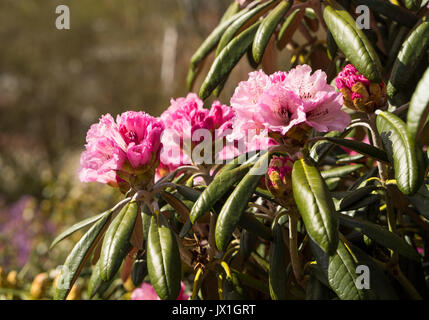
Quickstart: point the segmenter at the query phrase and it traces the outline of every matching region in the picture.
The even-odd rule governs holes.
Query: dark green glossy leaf
[[[75,224],[63,232],[58,236],[56,237],[50,246],[50,250],[51,249],[57,244],[61,241],[75,232],[99,220],[104,216],[109,214],[113,211],[109,210],[107,211],[102,213],[98,215],[91,217],[90,217]]]
[[[328,281],[330,287],[338,296],[341,300],[365,300],[371,297],[370,293],[366,290],[359,289],[356,285],[357,276],[356,271],[357,264],[350,252],[346,247],[343,242],[339,242],[336,251],[332,256],[328,256],[315,242],[310,241],[311,248],[316,258],[318,264]]]
[[[159,297],[163,300],[175,300],[179,294],[181,286],[181,264],[180,255],[176,239],[174,234],[169,227],[166,219],[161,213],[157,217],[153,216],[151,222],[148,240],[147,243],[147,263],[148,273],[152,284]]]
[[[415,84],[415,78],[422,61],[425,57],[425,53],[429,47],[429,21],[423,21],[416,27],[413,30],[403,43],[401,48],[392,68],[391,75],[386,88],[387,95],[391,99],[395,99],[396,95],[401,94],[407,98],[411,96],[412,92],[412,85]],[[406,98],[402,103],[408,101]]]
[[[380,161],[387,163],[389,162],[388,157],[385,151],[368,144],[361,142],[353,140],[334,137],[329,137],[325,136],[320,138],[321,140],[325,140],[346,148],[350,149],[359,153],[373,158]]]
[[[350,14],[346,10],[333,0],[327,0],[323,13],[323,17],[329,30],[331,33],[337,45],[354,66],[366,77],[370,80],[377,83],[381,81],[381,63],[375,51],[370,42],[362,31],[356,26],[356,22]]]
[[[353,164],[355,165],[351,165],[341,166],[322,171],[321,172],[322,177],[325,179],[338,177],[342,177],[346,176],[363,168],[364,168],[364,165],[360,164]]]
[[[252,164],[244,164],[237,168],[220,172],[204,191],[202,192],[200,196],[195,203],[190,213],[190,218],[192,223],[195,223],[201,216],[210,211],[212,207],[222,196],[228,192],[233,185],[242,179],[252,166]]]
[[[280,225],[279,226],[276,222],[273,228],[273,240],[270,246],[269,263],[270,261],[269,279],[269,283],[270,295],[273,300],[282,300],[286,299],[286,285],[287,281],[286,264],[286,250]]]
[[[289,43],[298,27],[301,22],[302,18],[304,17],[305,11],[306,10],[296,9],[294,11],[290,13],[285,21],[282,25],[277,38],[277,48],[281,50]]]
[[[346,215],[339,214],[339,219],[341,224],[345,225],[351,228],[355,228],[375,241],[385,247],[396,251],[402,255],[414,260],[420,261],[419,255],[414,248],[409,245],[401,238],[397,235],[378,225],[365,220],[360,219],[356,217],[352,218]]]
[[[207,98],[220,83],[228,76],[231,71],[251,45],[255,34],[260,23],[261,22],[256,22],[256,23],[236,37],[222,50],[213,63],[199,91],[199,95],[203,100]]]
[[[54,295],[54,300],[62,300],[66,298],[73,285],[80,273],[81,269],[102,236],[103,236],[104,232],[108,226],[111,218],[112,212],[104,216],[91,227],[75,246],[67,258],[62,268],[56,283],[57,283]]]
[[[267,151],[256,163],[239,183],[227,200],[223,206],[216,222],[215,234],[216,246],[220,251],[224,251],[233,231],[240,220],[245,209],[261,178],[265,173],[268,166],[269,154]]]
[[[100,276],[105,281],[109,281],[116,273],[119,269],[123,261],[131,246],[130,239],[139,213],[137,201],[133,201],[124,206],[124,207],[115,218],[110,225],[104,237],[100,257]]]
[[[335,213],[335,209],[333,201],[325,182],[316,167],[307,163],[304,159],[300,159],[294,162],[292,173],[292,177],[293,193],[296,204],[304,222],[307,231],[309,235],[326,253],[330,255],[334,253],[338,244],[338,221]]]
[[[238,18],[228,27],[222,36],[216,49],[216,55],[217,57],[225,47],[236,35],[240,33],[240,30],[244,30],[255,22],[262,15],[270,9],[275,1],[271,0],[267,2],[262,3]]]
[[[392,161],[395,173],[395,177],[399,189],[406,195],[414,194],[421,185],[423,176],[420,172],[419,166],[421,165],[422,159],[421,151],[416,148],[415,143],[407,129],[406,124],[397,116],[386,111],[387,112],[377,112],[377,119],[376,117],[377,128],[383,141],[383,144],[389,157]]]
[[[414,141],[429,119],[428,117],[429,109],[429,68],[428,68],[419,82],[416,89],[413,94],[410,103],[407,116],[407,127],[411,137]]]
[[[260,25],[256,33],[252,46],[253,59],[258,65],[262,60],[262,58],[268,43],[276,28],[280,21],[284,16],[292,5],[293,1],[289,0],[282,0],[277,5],[264,19]]]

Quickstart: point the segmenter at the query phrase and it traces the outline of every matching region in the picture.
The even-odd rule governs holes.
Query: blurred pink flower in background
[[[154,288],[151,284],[144,282],[143,282],[141,286],[138,288],[134,289],[131,295],[131,300],[160,300]],[[184,289],[185,291],[185,286],[183,282],[181,284],[181,290],[176,300],[187,300],[189,299],[189,295],[185,294]]]
[[[87,134],[87,139],[86,149],[81,156],[81,168],[79,172],[79,177],[82,182],[96,182],[105,183],[115,186],[122,180],[118,175],[122,172],[129,174],[140,174],[147,171],[155,171],[154,166],[159,158],[160,142],[163,125],[161,121],[143,112],[129,111],[117,116],[116,122],[109,113],[101,117],[99,122],[92,125]]]

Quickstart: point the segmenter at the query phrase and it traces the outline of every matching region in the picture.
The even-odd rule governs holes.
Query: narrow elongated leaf
[[[116,277],[112,277],[112,279],[106,282],[101,279],[100,272],[100,263],[98,262],[94,267],[90,278],[88,284],[88,296],[91,298],[95,296],[96,294],[101,297],[103,296],[103,295],[110,286],[115,278]]]
[[[222,36],[216,49],[216,56],[218,56],[225,46],[238,34],[240,30],[246,29],[251,25],[262,15],[269,10],[274,2],[273,0],[263,3],[262,3],[238,18],[228,27]]]
[[[316,167],[306,163],[304,159],[295,161],[292,172],[293,195],[299,211],[302,217],[307,231],[310,237],[329,255],[334,254],[338,244],[338,221],[335,212],[335,207],[328,189],[325,182]]]
[[[370,256],[356,246],[352,245],[351,244],[351,248],[357,260],[359,265],[362,265],[368,267],[370,277],[369,278],[369,286],[375,295],[376,298],[380,300],[397,300],[398,296],[396,295],[395,291],[386,275],[378,266]]]
[[[75,224],[66,230],[56,237],[50,246],[50,250],[51,249],[61,241],[75,232],[87,226],[88,226],[101,219],[102,217],[111,213],[111,209],[107,211],[102,213],[98,215],[91,217],[90,217]]]
[[[328,0],[323,11],[323,17],[329,30],[338,46],[345,55],[356,68],[361,73],[370,80],[377,83],[381,81],[381,63],[375,51],[370,42],[362,31],[356,26],[356,22],[348,12],[336,2],[332,0]]]
[[[260,25],[256,33],[252,46],[253,58],[258,65],[261,61],[267,45],[276,28],[280,21],[290,8],[294,2],[290,0],[282,0],[265,18]]]
[[[193,83],[196,77],[198,69],[201,63],[214,49],[218,43],[221,37],[230,24],[234,22],[238,18],[242,15],[246,13],[248,9],[243,9],[223,22],[218,25],[204,41],[197,50],[191,58],[190,66],[187,77],[187,86],[188,90],[192,90]]]
[[[339,177],[343,177],[348,175],[363,168],[365,166],[361,164],[353,164],[355,165],[351,165],[341,166],[322,171],[321,174],[324,179]]]
[[[289,43],[298,27],[301,22],[301,21],[305,14],[305,10],[301,9],[296,9],[291,13],[290,13],[285,21],[281,27],[277,39],[277,48],[281,50]]]
[[[251,45],[255,34],[260,23],[261,22],[256,22],[256,23],[236,37],[226,46],[216,58],[211,67],[199,91],[199,95],[204,101],[213,91],[228,75]]]
[[[352,191],[343,198],[340,203],[339,208],[342,211],[347,210],[352,206],[357,204],[355,203],[359,203],[362,199],[366,198],[371,195],[372,191],[376,190],[378,188],[377,186],[369,185]]]
[[[396,95],[401,94],[406,96],[407,98],[411,96],[411,85],[415,83],[416,71],[417,73],[421,62],[425,57],[425,52],[429,47],[429,21],[423,21],[416,27],[414,29],[403,43],[401,48],[392,68],[391,76],[387,84],[386,91],[389,98],[394,99]],[[406,98],[404,101],[400,101],[400,103],[408,101]]]
[[[429,105],[429,68],[428,68],[419,82],[415,91],[412,96],[409,107],[407,117],[407,127],[410,134],[411,138],[415,141],[418,134],[428,121]]]
[[[147,264],[149,276],[152,284],[159,297],[164,300],[175,300],[179,294],[181,285],[181,263],[179,251],[175,236],[169,227],[166,219],[161,213],[157,217],[153,216],[151,221],[149,235],[147,245]]]
[[[417,20],[416,15],[405,9],[399,6],[393,4],[388,1],[380,0],[360,0],[354,1],[360,5],[365,5],[369,7],[373,11],[383,15],[392,19],[407,27],[412,28],[416,24]]]
[[[94,224],[75,246],[67,258],[62,268],[58,278],[54,295],[54,300],[62,300],[66,298],[74,283],[79,275],[84,264],[93,250],[109,224],[111,218],[112,212],[110,212]]]
[[[356,271],[357,264],[343,242],[340,241],[336,250],[332,256],[328,256],[315,242],[310,241],[311,248],[316,258],[318,264],[328,280],[329,285],[333,291],[337,294],[340,299],[345,300],[365,300],[371,297],[368,290],[359,289],[356,285],[357,276]]]
[[[420,9],[420,7],[422,0],[403,0],[403,2],[406,8],[411,10],[415,11],[419,9]]]
[[[195,223],[201,216],[210,211],[212,206],[227,192],[228,192],[233,185],[242,179],[252,166],[252,164],[247,164],[231,170],[227,170],[220,172],[204,191],[202,193],[195,203],[190,213],[190,218],[192,223]]]
[[[269,259],[270,259],[269,282],[270,295],[273,300],[282,300],[286,299],[286,285],[287,281],[286,264],[286,250],[284,242],[280,225],[276,223],[273,228],[273,240],[270,246],[270,250]]]
[[[137,201],[132,201],[127,204],[119,213],[111,223],[104,237],[100,257],[100,276],[105,281],[109,281],[117,272],[130,248],[130,240],[139,211]]]
[[[421,160],[421,151],[416,148],[414,141],[409,133],[405,123],[398,117],[386,111],[387,112],[377,112],[377,119],[376,117],[377,128],[381,136],[383,143],[388,155],[392,160],[395,173],[395,177],[398,187],[404,195],[409,195],[413,194],[417,191],[421,184],[423,176],[420,172],[419,167]]]
[[[261,178],[265,173],[268,166],[269,154],[267,151],[255,164],[237,186],[228,198],[222,208],[217,220],[215,230],[215,239],[217,248],[221,251],[224,251],[233,231],[240,220],[243,212],[247,206],[248,202],[255,190]]]
[[[270,228],[269,228],[262,223],[252,214],[245,211],[241,217],[239,223],[237,224],[243,228],[266,240],[271,240],[272,238],[272,234]]]
[[[352,218],[346,215],[339,214],[340,223],[349,227],[357,229],[364,234],[385,247],[396,251],[402,255],[414,260],[420,261],[418,253],[409,245],[401,238],[397,235],[378,225],[365,220],[360,219],[356,217]]]
[[[346,148],[350,149],[364,155],[368,156],[385,163],[389,163],[388,157],[385,151],[368,144],[361,142],[353,140],[334,137],[329,137],[325,136],[320,138],[320,140],[325,140]]]
[[[240,10],[240,5],[238,2],[234,1],[228,6],[228,7],[221,18],[220,22],[219,22],[220,24],[227,20],[234,15]]]

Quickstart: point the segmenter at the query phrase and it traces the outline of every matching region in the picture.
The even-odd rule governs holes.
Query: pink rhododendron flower
[[[195,93],[190,93],[185,97],[171,100],[171,106],[160,116],[166,128],[161,139],[164,148],[161,152],[161,163],[171,169],[184,164],[192,164],[191,157],[192,151],[205,137],[202,131],[209,134],[212,141],[225,138],[224,137],[232,127],[232,120],[234,113],[230,107],[223,105],[218,101],[213,102],[210,110],[203,107],[203,103]]]
[[[288,73],[277,72],[268,77],[262,70],[249,73],[249,80],[240,82],[231,99],[231,105],[236,113],[236,119],[234,123],[234,133],[232,137],[236,138],[243,134],[249,128],[267,129],[270,134],[275,133],[284,136],[293,128],[299,126],[308,126],[322,132],[334,130],[344,130],[350,121],[350,117],[341,110],[343,100],[341,94],[335,91],[335,88],[326,83],[326,74],[319,69],[311,75],[311,68],[306,65],[299,65]]]
[[[344,104],[348,107],[355,110],[372,113],[378,108],[383,106],[386,101],[386,87],[384,83],[371,83],[364,75],[360,74],[356,68],[351,64],[347,64],[338,75],[335,81],[337,87],[344,96]]]
[[[140,288],[138,288],[134,289],[131,295],[131,300],[160,300],[160,299],[156,292],[154,288],[151,284],[144,282],[143,282]],[[189,299],[189,295],[188,295],[184,292],[185,288],[185,286],[183,282],[181,284],[181,290],[176,300],[187,300]]]
[[[117,116],[116,122],[109,113],[101,117],[99,122],[91,126],[87,134],[86,141],[86,149],[81,156],[81,167],[79,173],[79,177],[82,182],[98,182],[105,183],[116,186],[130,175],[134,175],[138,177],[146,173],[150,176],[154,174],[156,162],[158,161],[160,148],[161,144],[160,139],[164,127],[161,121],[143,112],[139,112],[129,111]]]

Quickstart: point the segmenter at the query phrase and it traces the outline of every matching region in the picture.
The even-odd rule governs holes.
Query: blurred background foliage
[[[0,40],[2,44],[0,52],[0,267],[6,280],[7,275],[16,269],[18,280],[30,282],[39,273],[54,269],[63,262],[74,243],[83,233],[78,232],[49,252],[49,246],[54,237],[77,221],[105,210],[119,198],[117,191],[107,186],[80,183],[77,178],[80,152],[84,149],[86,132],[91,124],[98,121],[101,114],[110,113],[114,115],[129,110],[142,110],[157,116],[169,105],[170,98],[186,95],[185,79],[190,57],[205,37],[217,24],[230,0],[207,1],[197,0],[108,0],[98,1],[76,0],[1,0],[0,5]],[[56,7],[65,3],[70,8],[71,30],[55,29]],[[234,72],[221,97],[226,102],[236,84],[250,70],[246,62]]]

